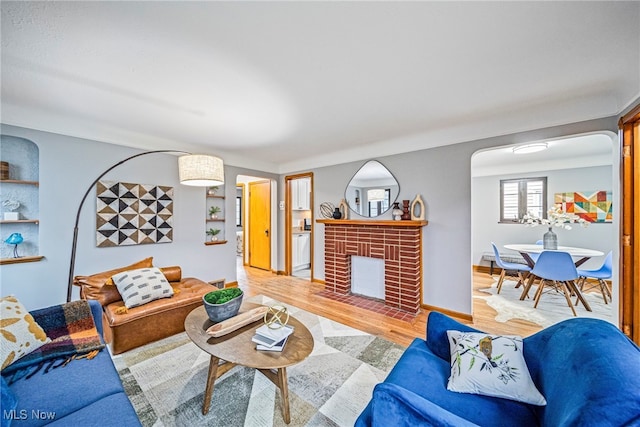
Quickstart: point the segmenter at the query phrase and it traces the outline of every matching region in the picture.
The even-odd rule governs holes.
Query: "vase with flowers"
[[[543,236],[543,249],[557,250],[558,246],[556,233],[553,231],[553,227],[559,227],[570,231],[572,228],[571,224],[578,224],[584,228],[588,226],[589,222],[575,214],[566,212],[557,206],[552,206],[547,212],[547,218],[539,218],[529,212],[524,216],[521,222],[528,226],[533,227],[539,225],[543,225],[548,227],[548,231]]]

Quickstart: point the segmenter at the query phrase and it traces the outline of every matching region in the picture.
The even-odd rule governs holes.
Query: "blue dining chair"
[[[528,265],[522,264],[503,261],[500,257],[500,255],[495,243],[491,242],[493,249],[495,257],[495,262],[497,266],[501,268],[501,272],[500,277],[498,281],[497,288],[497,292],[499,295],[505,276],[508,275],[513,276],[518,278],[518,281],[516,285],[516,288],[523,284],[527,276],[531,269]],[[528,273],[523,276],[523,272]]]
[[[568,304],[572,311],[574,316],[578,316],[570,298],[571,292],[580,292],[574,287],[573,283],[579,276],[573,260],[569,253],[557,251],[543,251],[538,258],[531,273],[541,279],[535,297],[534,308],[537,308],[545,287],[552,287],[555,291],[562,290]]]
[[[606,280],[612,278],[612,252],[610,251],[607,255],[601,267],[597,269],[593,270],[578,269],[577,271],[579,276],[578,282],[576,283],[580,290],[584,290],[584,286],[588,283],[588,279],[596,279],[598,283],[585,289],[588,290],[595,288],[596,286],[600,288],[605,304],[612,300],[612,296],[611,291],[605,281]]]
[[[540,254],[541,253],[535,253],[531,252],[533,253],[529,253],[530,258],[532,259],[534,263],[536,262]],[[543,246],[543,240],[537,240],[535,243],[536,245]]]

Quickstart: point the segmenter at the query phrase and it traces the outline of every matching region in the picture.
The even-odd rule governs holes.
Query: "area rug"
[[[506,322],[512,319],[521,319],[546,327],[567,319],[574,317],[572,312],[566,301],[563,293],[552,291],[543,294],[537,308],[533,307],[534,303],[533,299],[537,286],[533,286],[529,293],[530,297],[523,301],[519,299],[522,292],[522,287],[515,289],[517,281],[505,280],[499,294],[497,294],[497,281],[489,288],[479,289],[479,291],[489,294],[488,296],[482,296],[474,295],[474,298],[485,300],[490,307],[497,311],[496,322]],[[582,293],[594,311],[588,312],[581,303],[575,307],[578,317],[598,318],[615,324],[612,305],[605,304],[601,294],[593,292]],[[571,300],[575,304],[575,296]]]
[[[126,391],[143,425],[156,427],[171,426],[285,426],[281,411],[279,390],[266,378],[254,369],[236,366],[216,381],[209,414],[203,416],[201,412],[209,360],[209,355],[195,346],[184,332],[113,357]],[[287,369],[291,418],[290,426],[351,426],[369,401],[374,386],[384,380],[403,352],[404,347],[283,303],[309,330],[314,338],[314,350],[306,360]],[[245,301],[268,305],[281,304],[265,296],[255,296]]]

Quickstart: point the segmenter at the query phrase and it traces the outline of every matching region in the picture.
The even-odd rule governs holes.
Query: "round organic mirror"
[[[349,183],[345,192],[345,198],[351,210],[360,216],[372,218],[381,215],[391,208],[399,194],[399,185],[397,181],[387,168],[378,161],[372,160],[366,163],[358,170]]]

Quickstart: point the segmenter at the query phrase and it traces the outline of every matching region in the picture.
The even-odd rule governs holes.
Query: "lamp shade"
[[[180,156],[178,160],[179,173],[179,177],[181,184],[193,186],[214,186],[224,184],[224,168],[223,161],[219,157],[199,154]]]

